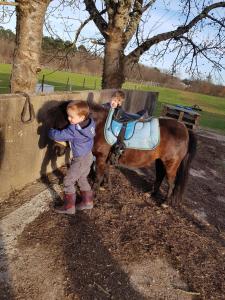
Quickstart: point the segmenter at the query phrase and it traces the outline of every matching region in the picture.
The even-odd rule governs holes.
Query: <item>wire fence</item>
[[[43,92],[44,93],[48,92],[61,91],[70,91],[70,92],[78,90],[96,90],[101,89],[101,77],[98,78],[87,75],[87,76],[80,76],[76,78],[68,76],[66,81],[64,77],[61,81],[59,79],[55,80],[46,79],[44,74],[39,81],[36,87],[36,92],[39,93]],[[160,84],[156,82],[148,81],[150,82],[136,81],[126,81],[123,85],[123,89],[142,90],[148,90],[152,87],[160,86]],[[10,93],[10,86],[9,82],[3,81],[0,80],[0,94],[6,93]]]

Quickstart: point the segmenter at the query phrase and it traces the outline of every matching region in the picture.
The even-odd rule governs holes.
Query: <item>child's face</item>
[[[123,100],[121,98],[117,97],[112,97],[111,102],[111,106],[112,108],[116,108],[118,106],[122,106]]]
[[[67,111],[68,119],[71,125],[72,124],[77,124],[85,120],[85,116],[83,115],[80,116],[80,114],[79,116],[76,110],[68,109]]]

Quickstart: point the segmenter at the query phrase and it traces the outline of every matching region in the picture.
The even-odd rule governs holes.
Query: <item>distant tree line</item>
[[[59,38],[55,38],[47,36],[44,36],[42,40],[42,49],[45,50],[52,49],[58,49],[64,50],[69,48],[70,46],[71,48],[71,42],[69,41],[65,41]],[[14,32],[9,29],[5,29],[4,27],[0,26],[0,36],[1,40],[5,39],[9,41],[15,41],[16,36]],[[73,45],[72,49],[74,52],[79,51],[85,52],[87,51],[85,47],[81,45],[81,46],[77,48]]]
[[[185,83],[187,87],[186,89],[193,92],[206,94],[207,95],[223,97],[225,97],[225,86],[221,85],[217,85],[212,83],[212,81],[207,80],[209,79],[201,80],[200,79],[190,80],[186,79],[182,81]]]
[[[15,34],[9,29],[4,29],[1,25],[0,28],[0,38],[2,39],[6,39],[12,41],[16,40],[15,39]]]

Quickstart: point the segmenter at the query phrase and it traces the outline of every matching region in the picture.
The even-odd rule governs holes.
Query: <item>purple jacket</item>
[[[77,157],[84,156],[90,152],[92,150],[94,142],[95,130],[95,125],[94,121],[91,117],[90,120],[91,121],[89,125],[83,128],[78,124],[74,125],[74,124],[69,125],[68,127],[62,130],[59,130],[51,128],[48,133],[49,138],[56,141],[68,141],[70,142],[71,150],[72,148],[73,157]]]

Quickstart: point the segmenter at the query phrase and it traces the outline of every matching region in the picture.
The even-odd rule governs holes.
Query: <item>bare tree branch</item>
[[[134,50],[126,57],[126,61],[138,61],[141,55],[151,47],[154,45],[166,40],[170,39],[177,38],[190,31],[190,29],[194,27],[197,23],[204,19],[208,17],[208,12],[209,12],[214,9],[220,7],[225,7],[225,2],[219,2],[208,6],[204,8],[202,12],[193,19],[186,25],[182,26],[179,27],[175,30],[160,34],[156,35],[142,43],[141,45]]]
[[[101,15],[99,11],[97,9],[94,1],[92,0],[84,0],[84,2],[86,6],[86,8],[90,15],[93,20],[101,33],[106,39],[107,36],[106,31],[108,27],[108,25],[107,23]]]
[[[212,16],[207,14],[207,18],[208,18],[214,21],[214,22],[219,24],[220,26],[221,24],[221,27],[225,28],[225,23],[221,22],[221,21],[217,19]],[[225,18],[222,20],[225,22]]]
[[[142,11],[143,7],[142,8],[143,1],[139,0],[136,0],[134,4],[133,10],[131,14],[130,15],[130,20],[128,25],[126,29],[124,35],[124,39],[126,45],[132,37],[136,31],[137,30],[137,26],[139,23],[142,15]]]
[[[142,8],[142,14],[150,7],[156,2],[156,0],[152,0],[150,1],[143,7]]]
[[[10,8],[5,6],[4,6],[0,8],[0,23],[2,24],[6,24],[10,22],[12,18],[15,13],[15,9],[11,7]]]
[[[136,0],[134,3],[133,7],[133,11],[130,14],[129,24],[128,24],[124,34],[125,35],[124,37],[125,45],[128,43],[137,30],[138,25],[140,22],[142,16],[145,11],[154,4],[156,0],[152,0],[148,2],[144,7],[143,5],[143,1],[141,0]]]
[[[16,6],[19,4],[16,2],[12,2],[0,1],[0,5],[9,6]]]
[[[74,41],[74,45],[75,45],[83,28],[92,20],[92,16],[91,16],[83,22],[78,29],[76,33]],[[101,15],[105,13],[106,11],[106,9],[105,9],[101,11],[100,14]]]

